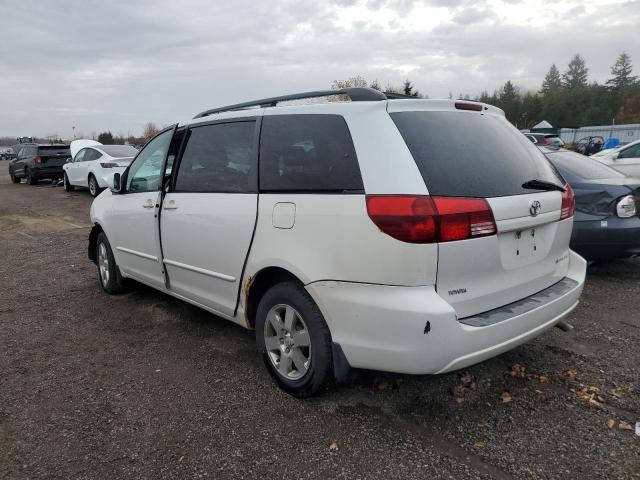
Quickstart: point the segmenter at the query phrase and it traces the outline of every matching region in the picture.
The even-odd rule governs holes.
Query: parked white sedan
[[[75,140],[70,145],[72,157],[72,161],[64,165],[64,186],[66,191],[72,191],[77,187],[88,188],[93,197],[97,196],[101,191],[109,185],[109,178],[112,178],[113,173],[123,173],[138,152],[136,148],[129,145],[104,145],[92,140]]]
[[[629,176],[640,177],[640,140],[639,140],[614,149],[603,150],[590,157]]]

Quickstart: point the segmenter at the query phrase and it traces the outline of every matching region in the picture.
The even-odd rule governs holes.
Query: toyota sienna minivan
[[[256,346],[269,372],[280,387],[294,396],[307,397],[332,379],[342,379],[351,367],[410,374],[436,374],[461,369],[504,352],[550,329],[576,307],[584,284],[586,261],[569,249],[574,207],[573,192],[533,144],[506,120],[501,110],[475,101],[392,99],[373,89],[353,88],[264,99],[205,111],[186,123],[170,126],[147,143],[124,173],[113,175],[112,186],[93,201],[88,255],[97,266],[102,288],[109,293],[121,292],[131,278],[255,331]],[[303,98],[330,97],[325,103],[301,104]]]

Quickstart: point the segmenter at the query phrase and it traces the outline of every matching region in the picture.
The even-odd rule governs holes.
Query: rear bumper
[[[589,260],[608,259],[624,257],[640,253],[640,217],[625,218],[610,217],[605,220],[574,222],[574,226],[571,241],[571,248]]]
[[[62,166],[55,166],[51,167],[34,167],[31,171],[33,178],[43,179],[41,178],[62,178],[64,171]]]
[[[339,343],[351,367],[411,374],[436,374],[460,369],[498,355],[532,339],[551,328],[574,309],[583,289],[586,270],[586,261],[572,251],[567,278],[569,287],[528,309],[514,309],[513,316],[503,316],[495,323],[484,326],[467,325],[457,319],[454,310],[435,290],[434,286],[402,287],[326,281],[312,283],[306,287],[322,311],[330,328],[334,343]]]

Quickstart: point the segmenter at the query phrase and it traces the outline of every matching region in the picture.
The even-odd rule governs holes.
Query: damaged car
[[[627,257],[640,254],[640,179],[628,176],[591,158],[571,151],[546,148],[541,148],[543,152],[574,190],[575,200],[574,224],[570,247],[588,260],[602,260]]]
[[[148,142],[124,172],[114,174],[111,187],[92,202],[88,256],[95,264],[100,285],[109,295],[124,291],[130,278],[190,303],[254,331],[257,349],[269,373],[283,390],[298,397],[307,397],[329,382],[346,378],[350,367],[410,374],[436,374],[458,370],[501,354],[557,326],[566,327],[562,319],[577,306],[585,281],[586,261],[569,248],[574,212],[573,192],[539,150],[505,119],[503,110],[477,101],[392,99],[372,88],[347,88],[263,99],[204,111],[187,122],[168,127]],[[291,100],[346,96],[352,101],[293,104]]]

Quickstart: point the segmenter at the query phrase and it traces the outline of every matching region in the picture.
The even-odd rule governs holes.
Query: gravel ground
[[[129,294],[111,297],[101,292],[95,267],[86,257],[89,196],[85,191],[68,194],[43,182],[40,186],[12,185],[4,173],[0,182],[0,478],[23,479],[49,478],[105,479],[122,478],[428,478],[475,479],[640,478],[640,437],[623,428],[640,420],[640,260],[617,261],[590,267],[582,302],[568,320],[577,328],[566,334],[556,329],[528,344],[462,372],[430,377],[413,377],[357,371],[351,382],[303,402],[287,396],[272,384],[256,354],[251,332],[141,285]]]

